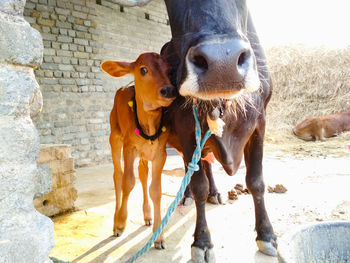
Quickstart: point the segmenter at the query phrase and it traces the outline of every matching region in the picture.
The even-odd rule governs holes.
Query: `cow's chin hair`
[[[218,98],[217,96],[210,100],[206,99],[204,100],[198,97],[188,96],[185,97],[185,102],[182,106],[185,108],[191,108],[194,101],[194,97],[200,115],[204,116],[215,108],[223,104],[227,101],[230,101],[230,106],[225,110],[225,114],[232,114],[237,118],[237,114],[243,115],[245,118],[246,113],[249,108],[257,110],[253,102],[253,98],[247,90],[248,89],[243,89],[238,92],[231,98],[228,99],[224,98]],[[259,89],[260,90],[261,86]]]

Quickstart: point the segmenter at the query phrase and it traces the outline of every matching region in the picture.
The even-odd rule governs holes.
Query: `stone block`
[[[56,50],[54,49],[49,48],[45,48],[43,54],[46,56],[55,56],[56,54]]]
[[[53,78],[54,76],[52,71],[44,71],[45,77],[49,78]],[[52,62],[52,60],[53,62],[52,57],[48,56],[47,58],[48,62]]]
[[[83,45],[87,46],[89,43],[89,41],[85,39],[75,38],[74,41],[75,44]]]
[[[89,59],[89,54],[84,52],[82,52],[76,51],[78,52],[74,52],[74,56],[75,58],[84,59]],[[84,71],[85,73],[85,70]]]
[[[85,13],[80,12],[76,11],[72,11],[72,16],[82,19],[85,19],[83,20],[87,19],[87,14]]]
[[[59,35],[57,38],[58,43],[59,42],[66,43],[72,43],[73,39],[71,37],[63,35]],[[62,30],[61,28],[60,30]]]
[[[48,0],[48,5],[51,6],[56,6],[56,0]]]
[[[74,30],[68,30],[68,35],[71,37],[76,37],[76,34]]]
[[[74,160],[71,156],[71,145],[60,145],[54,144],[52,145],[41,145],[41,151],[38,160],[38,164],[42,165],[43,164],[47,165],[52,170],[52,180],[51,184],[52,190],[48,193],[34,200],[34,205],[37,210],[44,215],[51,216],[64,212],[73,208],[74,206],[74,202],[77,197],[77,192],[74,186],[75,177],[74,164]]]
[[[36,6],[36,10],[40,11],[53,12],[54,8],[50,6],[49,6],[46,4],[37,4]]]
[[[59,83],[57,82],[59,81],[55,78],[41,78],[40,81],[41,84],[52,85]]]
[[[45,19],[41,17],[37,18],[37,23],[40,25],[52,27],[55,23],[55,21],[50,19]]]
[[[65,79],[63,78],[59,80],[59,83],[63,85],[74,85],[75,84],[75,80],[73,79]]]
[[[58,69],[64,71],[72,71],[73,70],[73,66],[72,65],[68,65],[60,64],[59,66],[58,64]]]
[[[63,50],[69,50],[69,44],[65,44],[67,43],[63,44],[62,43],[61,48]],[[63,63],[65,63],[64,60],[63,61],[62,59]],[[69,62],[68,61],[68,63],[69,63]]]
[[[78,24],[74,24],[73,26],[73,30],[74,29],[78,31],[80,31],[87,32],[88,30],[89,29],[85,26],[80,25]]]
[[[65,22],[67,19],[67,17],[63,15],[58,15],[58,20],[62,22]]]
[[[70,10],[69,9],[65,9],[57,7],[56,9],[55,7],[55,12],[60,15],[66,15],[66,16],[70,14]]]
[[[68,186],[64,187],[58,188],[48,194],[34,200],[34,205],[37,210],[41,213],[47,216],[51,216],[59,214],[70,210],[74,208],[74,202],[77,198],[77,190],[72,186]]]
[[[56,27],[61,28],[71,29],[72,28],[72,24],[68,22],[64,22],[56,20]]]

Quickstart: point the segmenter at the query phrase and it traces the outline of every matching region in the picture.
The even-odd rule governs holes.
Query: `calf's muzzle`
[[[171,86],[167,86],[163,87],[160,91],[161,96],[165,98],[173,98],[177,96],[177,89],[175,87]]]

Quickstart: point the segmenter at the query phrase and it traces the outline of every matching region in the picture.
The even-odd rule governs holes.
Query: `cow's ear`
[[[130,63],[129,62],[111,61],[106,61],[101,64],[101,69],[108,74],[114,77],[121,77],[128,74],[133,74],[134,66],[134,62]]]

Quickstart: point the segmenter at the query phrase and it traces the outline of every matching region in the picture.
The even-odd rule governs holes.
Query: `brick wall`
[[[42,34],[44,45],[44,62],[35,72],[43,93],[44,105],[42,113],[33,120],[40,134],[41,143],[60,143],[72,145],[72,155],[76,160],[76,166],[94,165],[111,160],[108,140],[109,136],[109,113],[112,107],[114,96],[117,89],[131,81],[132,78],[114,79],[102,73],[99,66],[101,61],[109,59],[124,60],[135,60],[140,53],[147,51],[154,51],[159,52],[162,45],[170,39],[170,30],[168,23],[165,6],[162,0],[155,0],[145,7],[124,8],[102,0],[100,5],[91,0],[27,0],[24,14],[27,21]]]

